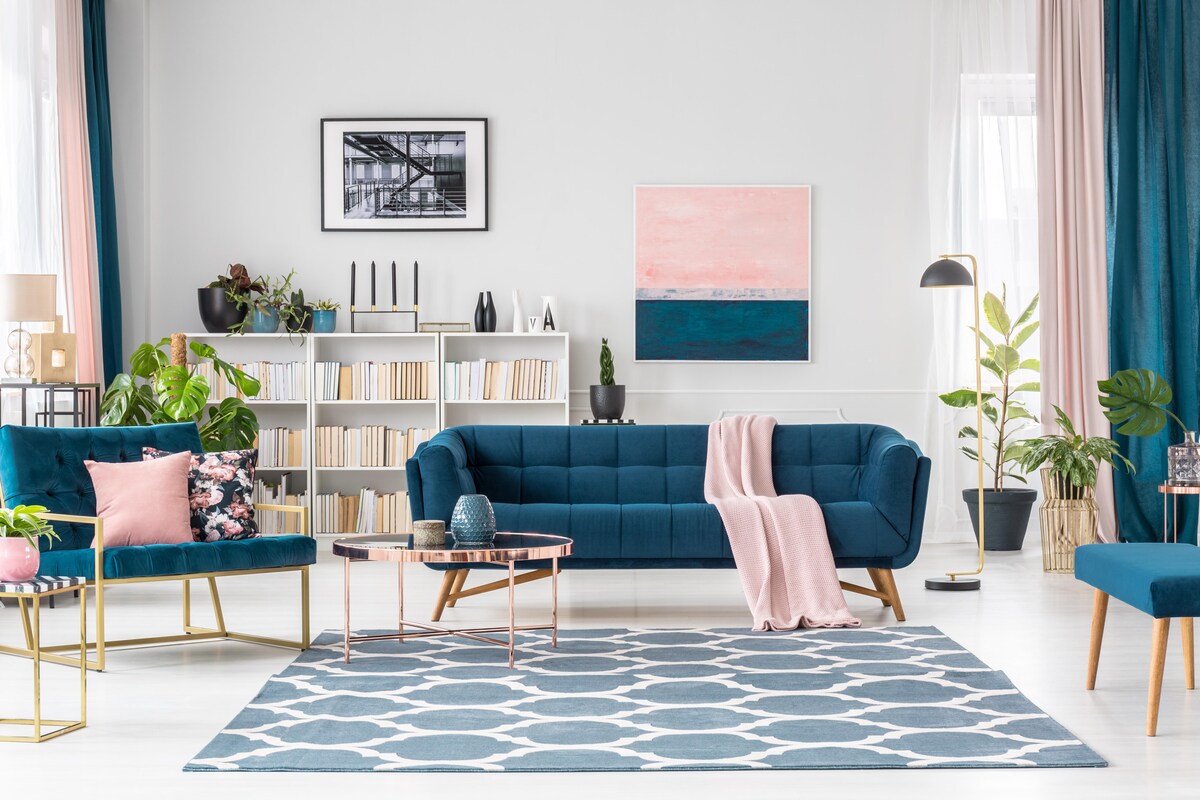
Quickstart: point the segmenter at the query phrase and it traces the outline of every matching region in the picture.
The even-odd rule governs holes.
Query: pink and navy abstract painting
[[[645,361],[810,361],[809,320],[811,186],[641,186],[636,188],[636,359]]]

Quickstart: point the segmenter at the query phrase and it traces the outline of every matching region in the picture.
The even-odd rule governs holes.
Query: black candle
[[[396,263],[393,259],[391,266],[392,305],[392,310],[395,311],[397,306],[397,276]]]
[[[371,266],[371,310],[374,311],[376,306],[376,266],[374,261],[372,261]]]
[[[351,280],[350,303],[351,309],[353,309],[355,304],[355,290],[356,268],[356,263],[352,261],[351,270]]]
[[[419,268],[418,263],[414,260],[413,275],[414,284],[413,293],[413,307],[415,311],[418,307],[418,282]]]

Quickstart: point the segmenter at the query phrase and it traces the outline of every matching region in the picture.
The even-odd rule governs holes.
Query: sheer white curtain
[[[1009,308],[1016,315],[1038,292],[1035,83],[1035,0],[939,0],[933,8],[929,145],[930,261],[940,253],[972,253],[980,260],[981,293],[991,290],[999,295],[1006,285]],[[974,410],[955,411],[934,400],[930,406],[924,440],[934,464],[930,492],[930,524],[926,536],[931,541],[971,540],[970,525],[961,490],[976,486],[975,463],[960,452],[956,432],[965,424],[974,425]],[[934,333],[929,386],[938,393],[974,385],[974,338],[969,329],[973,322],[971,290],[927,291]],[[1038,357],[1037,334],[1020,348],[1025,357]],[[1037,393],[1026,395],[1031,412],[1039,413]],[[984,389],[988,391],[990,375],[984,371]],[[1022,485],[1009,479],[1005,485]],[[1036,427],[1025,432],[1036,436]]]

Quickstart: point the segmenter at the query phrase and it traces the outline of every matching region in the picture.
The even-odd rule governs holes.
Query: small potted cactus
[[[600,384],[590,385],[590,404],[595,420],[609,420],[620,419],[623,413],[625,404],[625,386],[615,384],[613,357],[606,338],[602,338],[600,353]]]

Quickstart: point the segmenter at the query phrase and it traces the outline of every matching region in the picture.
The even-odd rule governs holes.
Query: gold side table
[[[432,547],[415,547],[410,534],[367,535],[337,539],[332,544],[333,554],[344,558],[344,661],[349,663],[352,643],[452,635],[507,648],[509,669],[514,667],[516,631],[551,630],[551,645],[557,648],[557,606],[558,560],[572,555],[573,540],[562,536],[526,533],[497,533],[492,545],[467,544],[457,545],[448,535],[443,545]],[[504,626],[465,628],[448,628],[406,619],[404,611],[404,563],[498,563],[507,566],[508,624]],[[397,563],[398,629],[396,633],[352,636],[350,622],[350,563],[361,561],[389,561]],[[552,593],[551,620],[549,624],[515,625],[515,568],[519,561],[551,560]],[[483,635],[507,632],[506,640]]]
[[[86,646],[87,642],[86,618],[87,585],[84,577],[39,576],[24,582],[0,582],[0,599],[17,599],[22,620],[25,642],[25,648],[3,647],[2,652],[31,658],[33,667],[33,718],[0,718],[0,725],[15,725],[32,727],[32,736],[0,736],[0,742],[41,742],[86,727],[86,693],[87,671]],[[50,653],[43,654],[41,648],[40,599],[79,590],[80,606],[80,650],[78,659]],[[79,667],[80,673],[80,711],[78,720],[44,719],[41,714],[41,669],[43,661]],[[45,732],[46,726],[54,729]]]
[[[1165,482],[1158,486],[1158,492],[1163,495],[1163,542],[1178,541],[1178,499],[1180,495],[1200,495],[1200,486],[1175,485]],[[1168,509],[1168,496],[1171,500],[1172,515],[1169,524]]]

